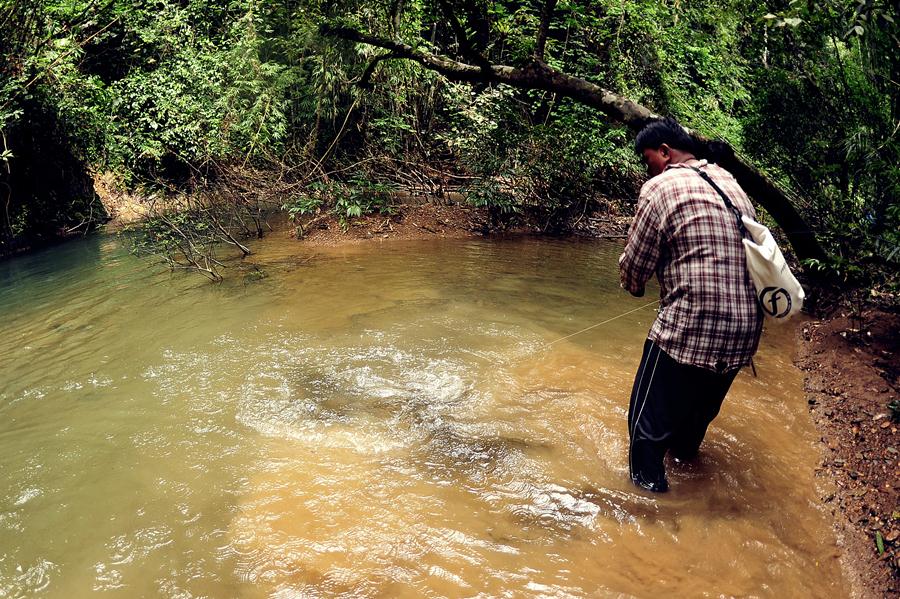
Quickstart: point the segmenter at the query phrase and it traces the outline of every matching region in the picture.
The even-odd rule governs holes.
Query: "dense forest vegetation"
[[[897,17],[894,3],[875,0],[844,0],[690,3],[679,0],[527,1],[382,0],[374,2],[157,0],[0,0],[0,203],[0,253],[91,227],[105,216],[92,188],[91,173],[113,172],[122,186],[191,197],[202,191],[228,207],[209,223],[209,200],[194,201],[170,223],[242,247],[241,235],[261,234],[260,215],[270,203],[296,217],[331,209],[346,219],[386,208],[390,190],[462,191],[471,204],[488,207],[500,222],[525,214],[538,215],[547,230],[565,230],[575,216],[602,207],[626,211],[643,177],[627,129],[611,113],[539,81],[510,86],[487,74],[499,64],[543,77],[559,72],[600,87],[660,115],[674,116],[700,135],[727,141],[738,157],[772,179],[810,226],[827,256],[807,259],[807,269],[897,292],[900,251],[900,124]],[[450,71],[462,63],[470,70],[455,78]]]

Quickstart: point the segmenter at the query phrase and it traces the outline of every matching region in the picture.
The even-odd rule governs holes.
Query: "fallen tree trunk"
[[[555,93],[600,110],[611,120],[638,130],[648,123],[662,118],[645,107],[614,92],[581,78],[556,70],[537,58],[521,67],[485,63],[477,65],[462,62],[417,48],[402,42],[373,36],[349,27],[326,25],[319,30],[324,35],[384,48],[388,53],[377,57],[366,71],[362,83],[366,84],[378,62],[397,59],[413,60],[453,81],[472,83],[504,84],[523,89],[537,89]],[[813,232],[782,190],[752,165],[737,156],[731,147],[727,145],[727,149],[717,162],[733,174],[743,189],[760,205],[765,208],[785,233],[799,259],[811,258],[822,259],[826,255]],[[694,133],[698,140],[704,143],[710,141]]]

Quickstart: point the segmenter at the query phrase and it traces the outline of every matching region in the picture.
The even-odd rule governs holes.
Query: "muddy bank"
[[[393,214],[374,214],[356,218],[344,224],[332,212],[302,219],[293,225],[288,234],[296,236],[301,243],[329,246],[385,239],[411,240],[433,238],[462,238],[482,235],[490,229],[489,213],[483,209],[458,205],[420,204],[399,206]]]
[[[107,230],[120,230],[130,224],[142,221],[148,217],[155,200],[154,196],[128,191],[112,172],[93,173],[93,187],[109,217],[106,226]]]
[[[802,324],[799,365],[806,373],[805,392],[811,415],[821,435],[823,458],[817,474],[823,481],[823,505],[834,515],[834,526],[843,549],[842,565],[857,597],[900,597],[900,447],[898,414],[888,406],[898,401],[900,314],[871,308],[854,319],[842,313]]]
[[[514,218],[499,218],[488,210],[461,203],[424,202],[398,205],[393,213],[367,215],[342,224],[338,217],[330,213],[302,219],[293,225],[290,232],[305,243],[320,245],[337,245],[349,243],[358,243],[373,239],[387,239],[410,240],[433,238],[460,238],[476,236],[503,234],[547,234],[546,225],[538,218],[527,215],[518,215]],[[630,221],[630,217],[621,216],[613,212],[606,210],[579,216],[571,223],[571,235],[608,239],[625,239]]]

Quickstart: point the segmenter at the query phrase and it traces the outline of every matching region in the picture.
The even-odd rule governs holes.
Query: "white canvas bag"
[[[768,228],[743,214],[740,218],[751,239],[743,238],[747,262],[747,266],[756,289],[759,302],[766,316],[777,321],[784,321],[796,314],[801,310],[805,296],[805,292],[788,266],[781,251]]]
[[[800,312],[805,298],[805,292],[791,271],[769,229],[740,212],[718,185],[705,173],[696,168],[691,167],[718,192],[730,210],[735,214],[745,250],[747,267],[756,290],[757,298],[766,317],[777,322],[783,322]]]

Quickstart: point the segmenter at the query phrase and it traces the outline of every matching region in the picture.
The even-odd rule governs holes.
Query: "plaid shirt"
[[[648,336],[676,361],[716,371],[728,371],[748,364],[758,345],[762,326],[762,316],[746,264],[745,253],[734,214],[728,209],[720,195],[688,165],[700,168],[714,180],[741,212],[755,218],[754,208],[731,174],[714,164],[693,160],[686,163],[669,166],[664,172],[648,181],[641,189],[635,217],[629,231],[626,247],[619,260],[621,285],[632,294],[641,295],[649,278],[655,273],[660,284],[660,310]]]

